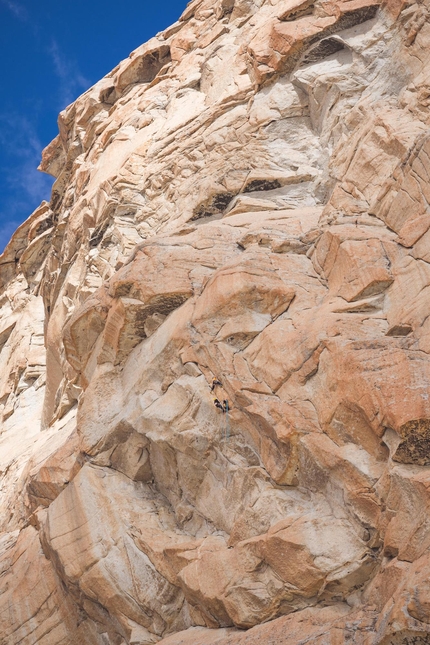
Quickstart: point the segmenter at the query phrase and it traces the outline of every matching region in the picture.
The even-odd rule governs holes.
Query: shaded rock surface
[[[16,232],[0,259],[0,645],[215,645],[300,644],[420,645],[430,642],[430,214],[430,28],[428,3],[364,0],[193,0],[177,23],[138,49],[59,116],[59,136],[45,149],[40,169],[56,177],[50,204],[44,202]],[[228,414],[214,406],[214,398],[228,402]]]

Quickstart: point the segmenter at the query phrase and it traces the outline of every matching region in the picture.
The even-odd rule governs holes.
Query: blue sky
[[[163,0],[157,3],[143,0],[37,0],[0,0],[0,76],[1,80],[0,101],[0,253],[19,224],[27,218],[43,199],[49,199],[53,179],[37,170],[42,150],[57,134],[57,116],[60,111],[113,68],[134,49],[164,28],[176,21],[186,6],[187,0]]]

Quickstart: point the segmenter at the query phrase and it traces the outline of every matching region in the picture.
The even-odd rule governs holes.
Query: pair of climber
[[[223,413],[227,413],[229,410],[229,406],[228,401],[229,400],[225,399],[221,402],[218,398],[214,398],[214,404],[216,408],[221,410]],[[220,380],[214,377],[212,381],[211,390],[213,393],[217,386],[218,387],[222,387],[222,384]]]
[[[216,408],[220,409],[223,413],[225,413],[229,411],[228,400],[226,399],[222,402],[217,398],[214,399],[214,404]]]

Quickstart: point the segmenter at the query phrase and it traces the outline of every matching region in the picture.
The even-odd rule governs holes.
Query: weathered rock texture
[[[177,23],[145,44],[59,116],[59,135],[45,151],[40,169],[57,177],[51,197],[19,228],[1,257],[0,382],[1,424],[0,645],[144,645],[160,641],[166,645],[347,645],[422,645],[430,642],[430,31],[428,2],[391,2],[379,5],[377,0],[193,0]],[[213,397],[230,402],[228,415],[213,406]],[[222,382],[211,392],[213,377]]]

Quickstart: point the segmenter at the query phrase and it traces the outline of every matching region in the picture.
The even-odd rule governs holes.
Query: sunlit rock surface
[[[430,28],[428,3],[364,0],[194,0],[177,23],[141,47],[59,116],[59,135],[44,152],[41,169],[56,177],[50,204],[44,202],[17,231],[0,259],[0,497],[0,645],[305,645],[424,645],[430,642],[430,132]],[[227,414],[214,405],[214,398],[228,402]]]

